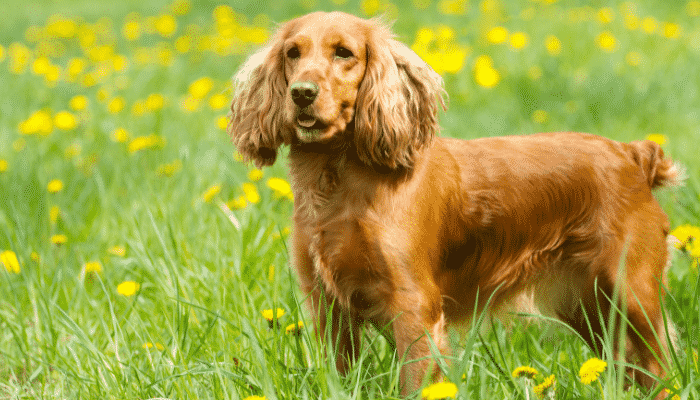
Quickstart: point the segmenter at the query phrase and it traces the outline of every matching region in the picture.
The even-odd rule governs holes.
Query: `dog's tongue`
[[[308,128],[312,127],[316,122],[316,118],[313,117],[307,114],[300,114],[297,121],[299,125],[303,127]]]

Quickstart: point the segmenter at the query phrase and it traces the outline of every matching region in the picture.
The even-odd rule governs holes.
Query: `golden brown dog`
[[[488,306],[501,312],[512,304],[531,303],[543,314],[561,318],[598,350],[610,309],[626,308],[627,347],[618,350],[652,374],[664,376],[667,336],[660,303],[668,252],[666,241],[670,222],[651,193],[654,188],[675,182],[677,170],[655,142],[622,143],[582,133],[556,133],[471,140],[436,138],[439,111],[445,97],[441,77],[378,21],[361,19],[347,14],[318,12],[283,23],[268,45],[247,61],[236,75],[230,132],[239,152],[258,166],[274,164],[279,146],[288,144],[291,179],[294,195],[293,259],[302,288],[307,294],[321,333],[329,327],[338,346],[336,365],[342,372],[358,352],[361,323],[371,321],[392,331],[399,355],[408,361],[401,370],[404,394],[419,388],[426,373],[434,369],[429,342],[446,353],[445,321],[465,321]],[[637,381],[650,388],[655,382],[648,374],[636,374]],[[615,290],[620,289],[619,303],[611,305]]]

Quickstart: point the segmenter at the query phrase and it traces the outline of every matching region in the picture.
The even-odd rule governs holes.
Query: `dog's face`
[[[284,41],[282,52],[284,59],[284,73],[288,89],[286,94],[284,115],[287,123],[301,142],[324,142],[343,132],[354,117],[357,94],[366,69],[367,59],[366,39],[363,34],[364,28],[355,17],[345,14],[332,13],[307,15],[298,30],[292,31],[290,36]]]

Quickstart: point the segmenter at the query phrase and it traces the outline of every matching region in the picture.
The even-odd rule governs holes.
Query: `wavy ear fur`
[[[367,69],[359,89],[355,111],[355,145],[360,159],[367,164],[383,166],[392,169],[412,167],[418,151],[430,142],[439,129],[438,118],[438,106],[445,108],[445,94],[442,78],[416,54],[406,46],[393,38],[393,34],[379,22],[375,21],[376,26],[370,32],[371,37],[367,45]]]
[[[282,53],[282,28],[268,45],[250,57],[235,75],[234,80],[233,98],[228,131],[237,149],[246,161],[253,161],[257,167],[272,165],[276,159],[278,146],[289,143],[290,134],[286,133],[283,124],[283,109],[285,102],[285,96],[286,86]]]

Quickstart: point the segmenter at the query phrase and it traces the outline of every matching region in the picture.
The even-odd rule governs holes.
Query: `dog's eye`
[[[291,47],[287,52],[287,57],[291,59],[295,59],[300,57],[300,52],[298,48],[296,47]]]
[[[338,47],[337,47],[335,52],[335,56],[338,57],[345,59],[352,57],[353,57],[354,54],[349,50],[344,47],[340,46]]]

